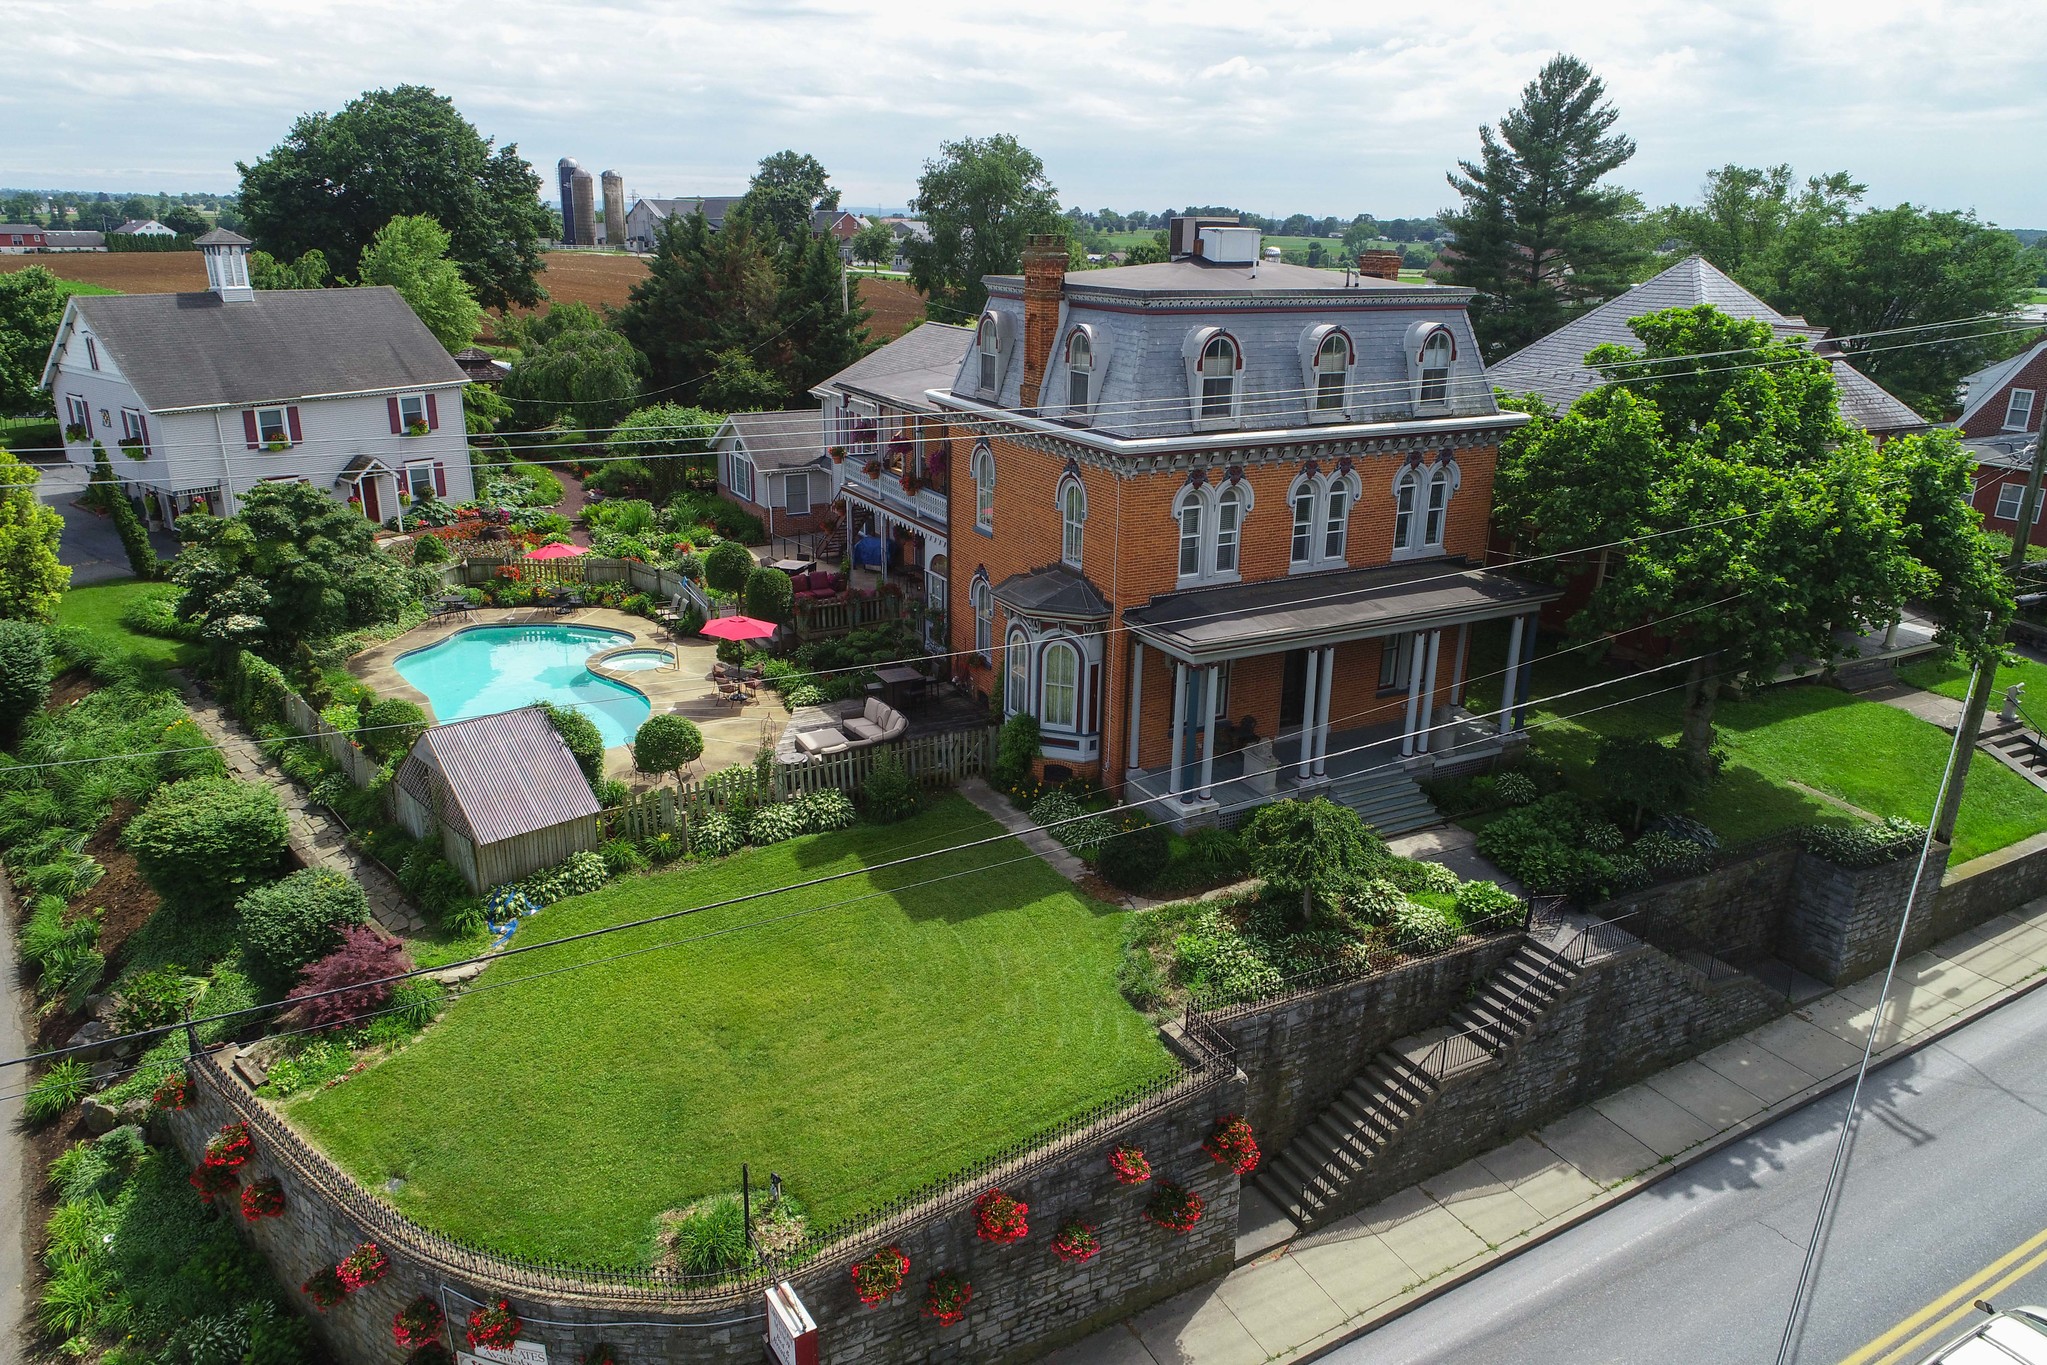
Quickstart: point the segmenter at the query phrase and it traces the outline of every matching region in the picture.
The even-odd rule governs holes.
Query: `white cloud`
[[[901,204],[941,140],[1010,131],[1039,153],[1067,202],[1123,208],[1230,202],[1270,212],[1430,212],[1451,197],[1442,177],[1554,52],[1572,51],[1600,71],[1640,152],[1620,178],[1655,203],[1690,197],[1712,165],[1790,161],[1801,173],[1846,168],[1871,184],[1874,201],[1970,205],[2007,224],[2047,226],[2047,151],[2033,134],[2047,108],[2033,75],[2047,58],[2047,31],[1986,0],[1860,0],[1852,6],[1784,5],[1773,0],[1512,3],[1492,0],[1428,12],[1319,12],[1310,27],[1282,0],[1067,0],[943,7],[903,0],[608,0],[499,0],[487,9],[417,0],[214,0],[201,11],[165,0],[17,0],[7,24],[14,67],[38,75],[0,87],[0,120],[33,135],[12,140],[0,162],[0,183],[121,188],[232,187],[235,161],[261,156],[303,111],[334,108],[365,88],[416,80],[446,92],[476,124],[548,169],[561,154],[625,173],[630,193],[737,190],[761,155],[789,146],[817,154],[855,204]]]

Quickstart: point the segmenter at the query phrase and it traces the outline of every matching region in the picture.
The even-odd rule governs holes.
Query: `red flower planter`
[[[207,1145],[204,1156],[205,1166],[232,1171],[244,1165],[253,1154],[253,1141],[246,1123],[237,1121],[223,1125]]]
[[[1151,1179],[1151,1168],[1147,1158],[1141,1149],[1126,1147],[1118,1147],[1109,1154],[1108,1164],[1118,1183],[1126,1185],[1139,1185]]]
[[[999,1189],[987,1191],[975,1202],[974,1212],[977,1237],[1001,1246],[1022,1240],[1028,1233],[1028,1206]]]
[[[310,1297],[317,1310],[324,1313],[345,1300],[349,1292],[332,1267],[315,1272],[302,1286],[302,1291]]]
[[[470,1313],[467,1324],[466,1338],[470,1346],[502,1350],[508,1350],[516,1343],[523,1328],[523,1323],[506,1300],[501,1299],[495,1305],[477,1308]]]
[[[393,1333],[397,1346],[409,1350],[439,1344],[446,1325],[445,1313],[435,1299],[423,1293],[412,1301],[393,1318]]]
[[[1052,1249],[1059,1259],[1070,1264],[1081,1264],[1093,1258],[1102,1248],[1093,1225],[1075,1217],[1062,1225],[1052,1242]]]
[[[189,1097],[189,1081],[186,1073],[181,1071],[172,1073],[161,1081],[152,1094],[151,1104],[159,1111],[180,1111],[185,1108]]]
[[[239,1187],[239,1179],[230,1169],[208,1164],[195,1168],[188,1179],[203,1201],[210,1204],[216,1199],[233,1191]]]
[[[942,1326],[955,1325],[963,1320],[973,1292],[971,1284],[950,1270],[941,1270],[927,1282],[927,1290],[923,1313]]]
[[[1250,1125],[1241,1115],[1229,1114],[1220,1117],[1202,1146],[1218,1164],[1229,1166],[1240,1175],[1250,1174],[1257,1167],[1261,1154]]]
[[[374,1242],[364,1242],[335,1266],[335,1273],[348,1292],[353,1293],[379,1282],[389,1270],[388,1259]]]
[[[243,1191],[240,1202],[242,1214],[247,1221],[255,1222],[265,1218],[273,1218],[282,1216],[286,1206],[286,1198],[278,1180],[273,1177],[264,1177],[253,1182]]]
[[[1201,1219],[1206,1202],[1199,1194],[1172,1181],[1161,1181],[1145,1209],[1145,1217],[1156,1225],[1176,1234],[1183,1234],[1191,1230]]]
[[[908,1258],[898,1247],[890,1246],[855,1264],[850,1270],[856,1294],[862,1304],[872,1307],[891,1298],[900,1291],[905,1281],[910,1262]]]

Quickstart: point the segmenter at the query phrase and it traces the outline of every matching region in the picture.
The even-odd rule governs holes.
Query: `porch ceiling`
[[[1139,640],[1187,662],[1206,663],[1523,614],[1562,595],[1562,590],[1456,560],[1436,560],[1377,568],[1341,570],[1171,593],[1124,612],[1123,619]]]

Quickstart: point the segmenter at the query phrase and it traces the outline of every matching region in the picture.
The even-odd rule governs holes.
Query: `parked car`
[[[2047,1307],[2024,1306],[2009,1310],[1996,1311],[1965,1334],[1949,1342],[1925,1360],[1922,1365],[2047,1365]],[[1979,1300],[1977,1305],[1987,1310],[1989,1305]]]

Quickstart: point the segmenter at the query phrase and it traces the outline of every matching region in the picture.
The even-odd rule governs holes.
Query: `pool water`
[[[594,721],[607,748],[627,743],[652,710],[647,698],[636,690],[590,673],[585,663],[591,655],[632,642],[625,632],[573,625],[481,626],[461,631],[434,645],[402,655],[395,663],[399,676],[426,696],[437,720],[445,722],[513,710],[540,700],[574,708]]]
[[[673,667],[675,660],[670,651],[663,649],[637,649],[620,652],[604,660],[603,666],[614,671],[633,672]]]

